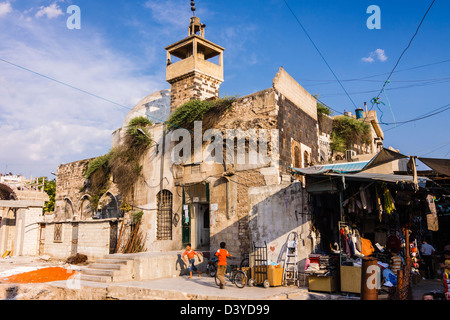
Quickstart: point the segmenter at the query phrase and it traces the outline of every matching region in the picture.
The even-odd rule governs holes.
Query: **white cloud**
[[[0,18],[4,16],[5,16],[12,11],[12,8],[10,3],[8,2],[1,2],[0,5]]]
[[[0,61],[0,173],[8,165],[8,170],[17,173],[29,174],[29,170],[34,170],[33,176],[42,175],[54,171],[59,164],[97,156],[106,153],[111,146],[111,133],[120,127],[129,110],[99,99]],[[10,24],[7,32],[0,32],[0,57],[14,63],[131,108],[140,100],[149,94],[166,87],[163,75],[155,74],[143,75],[138,59],[113,51],[96,31],[79,35],[67,36],[67,30],[58,26],[42,24],[35,20],[30,22],[18,19]]]
[[[375,60],[375,58],[382,62],[384,62],[388,60],[388,58],[385,53],[385,50],[381,49],[376,49],[375,51],[371,52],[369,56],[368,57],[364,57],[363,56],[362,61],[369,63],[373,63]]]
[[[55,3],[54,3],[47,7],[40,7],[40,10],[36,13],[36,17],[39,18],[45,15],[49,19],[55,18],[64,14],[60,7]]]

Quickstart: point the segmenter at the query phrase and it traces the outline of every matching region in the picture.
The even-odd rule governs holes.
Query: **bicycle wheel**
[[[232,282],[239,288],[244,288],[247,282],[247,278],[246,273],[240,270],[235,270],[232,278]]]
[[[215,278],[215,284],[218,286],[220,286],[220,281],[218,277],[217,278],[217,273],[216,271]]]

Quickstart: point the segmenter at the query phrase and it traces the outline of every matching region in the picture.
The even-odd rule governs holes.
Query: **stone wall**
[[[170,81],[171,85],[171,112],[189,100],[196,99],[204,100],[212,98],[218,98],[219,96],[220,85],[222,81],[208,75],[198,72],[192,72],[184,76]]]
[[[308,201],[307,193],[300,182],[296,182],[292,184],[281,184],[269,186],[257,187],[253,187],[249,189],[249,201],[251,209],[249,220],[249,225],[251,237],[251,241],[256,243],[257,246],[264,246],[265,241],[267,245],[269,263],[273,262],[278,263],[285,259],[286,243],[288,236],[292,231],[298,233],[298,260],[304,265],[305,260],[312,250],[312,243],[310,235],[311,231],[311,221],[310,216],[307,212]]]
[[[94,260],[98,258],[101,258],[110,253],[110,246],[111,224],[110,220],[98,220],[96,221],[75,222],[78,224],[78,239],[77,252],[83,254],[87,255],[89,260]],[[45,225],[44,232],[44,254],[59,259],[67,259],[72,253],[72,243],[74,223],[72,222],[66,222],[56,223],[52,222]],[[55,241],[55,225],[60,224],[62,229],[61,241]]]
[[[21,255],[26,255],[33,256],[38,255],[39,224],[42,220],[42,208],[36,207],[38,208],[33,208],[23,209],[19,210],[16,221],[16,235],[15,248],[16,254]]]
[[[56,183],[55,206],[55,219],[62,220],[67,219],[64,216],[65,199],[69,199],[72,204],[75,215],[77,213],[81,198],[85,194],[82,191],[86,181],[84,174],[91,159],[86,159],[66,164],[62,164],[58,167]]]
[[[292,146],[293,141],[301,145],[306,146],[300,148],[302,159],[305,151],[308,152],[310,163],[317,163],[319,157],[318,140],[318,128],[317,121],[306,113],[300,106],[298,106],[284,96],[280,94],[278,101],[279,113],[278,111],[277,127],[280,132],[280,155],[281,173],[290,174],[290,168],[294,162],[293,159],[295,159]]]

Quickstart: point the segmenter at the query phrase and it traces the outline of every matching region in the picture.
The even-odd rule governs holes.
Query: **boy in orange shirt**
[[[199,262],[201,262],[200,254],[191,249],[191,245],[190,243],[186,245],[186,249],[184,253],[183,254],[183,259],[186,264],[187,262],[185,258],[187,256],[190,263],[191,264],[189,268],[190,275],[189,278],[192,278],[192,272],[194,271],[198,273],[200,278],[201,274],[201,272],[197,270],[197,268],[195,265],[195,256],[196,254],[199,259]]]
[[[227,265],[227,257],[231,257],[232,256],[225,248],[226,245],[224,241],[220,243],[220,248],[215,254],[218,258],[218,265],[217,276],[220,281],[220,289],[224,289],[225,281],[225,276]]]

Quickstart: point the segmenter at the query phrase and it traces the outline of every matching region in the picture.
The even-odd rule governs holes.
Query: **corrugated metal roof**
[[[402,182],[409,183],[413,183],[413,176],[405,175],[385,174],[373,173],[360,172],[356,173],[350,174],[328,173],[324,173],[310,174],[310,176],[314,176],[320,178],[332,176],[330,177],[345,177],[346,180],[350,180],[373,181],[379,181],[395,183]],[[428,181],[432,181],[428,178],[424,177],[418,177],[418,183],[419,187],[425,187],[427,182]]]
[[[323,165],[319,165],[306,168],[292,168],[296,171],[302,174],[315,174],[331,172],[340,173],[350,173],[359,172],[363,170],[367,165],[371,161],[360,161],[358,162],[351,162],[331,164]]]

